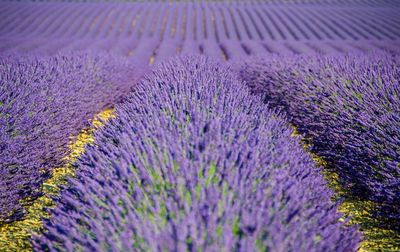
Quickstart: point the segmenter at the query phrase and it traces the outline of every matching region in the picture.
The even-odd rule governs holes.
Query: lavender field
[[[320,251],[400,251],[400,2],[393,0],[148,1],[21,1],[0,1],[0,251]]]

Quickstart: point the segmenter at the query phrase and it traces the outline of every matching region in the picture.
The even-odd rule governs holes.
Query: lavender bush
[[[287,114],[290,121],[298,127],[299,132],[304,134],[311,144],[310,150],[326,160],[339,175],[342,186],[355,197],[372,201],[376,203],[376,215],[382,218],[391,229],[399,230],[400,224],[400,122],[400,58],[398,54],[380,53],[341,56],[297,57],[282,59],[251,61],[239,66],[241,78],[245,80],[253,93],[262,94],[271,107],[281,107]]]
[[[224,67],[206,58],[190,57],[163,63],[141,81],[126,101],[117,108],[117,117],[109,122],[106,127],[97,132],[95,145],[88,149],[77,165],[77,176],[69,180],[70,184],[57,199],[57,207],[51,211],[52,218],[46,221],[44,235],[34,238],[33,242],[35,250],[66,251],[78,250],[87,251],[129,251],[133,250],[168,251],[253,251],[258,249],[262,251],[356,251],[360,238],[354,227],[347,226],[331,201],[332,192],[328,189],[320,172],[299,144],[296,138],[291,137],[292,131],[277,113],[270,110]]]
[[[0,196],[0,222],[10,222],[19,219],[24,215],[24,210],[20,203],[22,199],[28,202],[38,197],[41,193],[42,182],[49,177],[52,168],[63,166],[62,158],[67,154],[70,137],[76,135],[96,113],[118,101],[123,94],[128,91],[136,77],[129,65],[125,61],[105,55],[97,56],[90,54],[74,54],[43,58],[31,56],[27,57],[9,56],[0,57]]]

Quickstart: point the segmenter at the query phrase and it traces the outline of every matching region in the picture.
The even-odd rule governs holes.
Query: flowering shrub
[[[400,66],[400,56],[387,53],[371,53],[367,54],[340,56],[296,57],[281,59],[250,61],[240,66],[239,70],[241,78],[246,81],[252,92],[263,96],[265,101],[272,107],[279,107],[286,113],[292,123],[297,126],[299,132],[304,134],[311,144],[310,151],[325,159],[339,176],[342,186],[355,197],[361,198],[376,203],[376,215],[386,220],[391,228],[399,230],[400,224],[400,117]]]
[[[76,177],[70,179],[70,184],[57,200],[57,207],[51,211],[52,218],[46,221],[44,235],[34,238],[33,244],[37,250],[94,250],[127,251],[131,250],[170,251],[217,251],[224,250],[252,251],[256,249],[279,251],[347,251],[356,249],[360,238],[354,227],[346,225],[346,221],[339,221],[341,214],[336,211],[336,205],[329,201],[332,195],[318,169],[298,143],[296,138],[291,137],[292,131],[277,113],[269,109],[224,67],[206,58],[189,57],[182,59],[176,59],[160,65],[137,85],[126,101],[117,107],[117,117],[97,133],[95,145],[89,147],[77,166]]]
[[[79,131],[85,127],[94,114],[116,102],[127,92],[135,79],[135,75],[125,61],[104,55],[83,54],[61,55],[50,57],[21,57],[13,56],[0,58],[0,187],[0,221],[11,222],[21,218],[24,214],[24,210],[20,203],[21,200],[30,201],[41,195],[42,182],[50,175],[52,168],[59,167],[63,164],[62,158],[67,154],[70,137],[77,135]]]

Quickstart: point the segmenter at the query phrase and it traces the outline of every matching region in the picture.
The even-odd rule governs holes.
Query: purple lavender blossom
[[[290,121],[297,126],[300,133],[304,134],[311,144],[310,151],[325,159],[339,175],[342,186],[355,197],[370,200],[377,203],[377,215],[385,220],[389,228],[399,230],[400,224],[400,111],[400,58],[398,54],[380,53],[340,56],[296,57],[281,59],[252,61],[240,66],[241,70],[240,74],[254,93],[264,95],[264,101],[274,108],[278,107],[287,113]]]
[[[10,56],[0,58],[0,195],[0,221],[10,222],[21,218],[24,214],[24,208],[19,204],[20,199],[33,200],[41,194],[41,185],[44,180],[49,177],[52,168],[59,167],[63,164],[62,157],[67,155],[69,138],[76,136],[81,129],[88,125],[88,121],[93,118],[94,114],[118,101],[129,88],[137,77],[127,63],[123,60],[104,55],[97,56],[89,54],[72,54],[71,56],[61,55],[47,58]]]
[[[46,221],[43,235],[32,239],[36,250],[130,251],[135,250],[166,251],[253,251],[257,249],[264,251],[356,251],[360,237],[354,227],[349,227],[345,221],[339,221],[341,215],[331,201],[332,192],[328,189],[321,173],[298,143],[298,139],[291,137],[292,131],[278,114],[270,110],[239,81],[228,69],[217,63],[202,57],[188,57],[163,63],[141,81],[131,93],[127,101],[117,107],[117,117],[96,133],[96,141],[94,146],[89,147],[77,165],[76,175],[57,199],[57,207],[51,211],[52,218]]]

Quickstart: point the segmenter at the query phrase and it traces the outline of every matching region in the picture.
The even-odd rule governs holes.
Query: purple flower
[[[380,53],[369,53],[365,54],[338,56],[293,57],[284,59],[260,60],[249,61],[239,67],[241,78],[246,81],[253,93],[263,96],[270,107],[281,108],[287,115],[289,119],[308,140],[311,144],[310,151],[325,159],[339,176],[343,188],[356,198],[373,201],[377,206],[375,214],[382,219],[389,228],[399,230],[400,224],[400,135],[400,83],[400,58],[398,54]]]
[[[44,234],[33,239],[34,247],[39,250],[88,250],[127,251],[131,250],[172,251],[218,251],[223,250],[252,251],[256,249],[278,251],[355,251],[361,236],[354,229],[338,219],[342,216],[331,201],[332,193],[328,188],[320,172],[299,144],[297,139],[290,136],[292,131],[281,117],[261,102],[259,97],[250,94],[249,90],[228,69],[206,58],[189,57],[182,59],[176,59],[158,66],[154,72],[146,76],[131,93],[127,101],[118,106],[116,117],[97,133],[95,145],[88,148],[78,164],[76,177],[70,179],[68,185],[57,200],[57,207],[51,211],[52,218],[46,221]]]
[[[63,166],[62,158],[67,155],[70,138],[76,136],[88,123],[96,113],[120,100],[123,94],[127,92],[137,78],[127,63],[123,60],[104,55],[81,54],[63,55],[52,57],[21,57],[13,56],[0,58],[0,196],[0,221],[10,222],[21,218],[24,214],[24,210],[20,204],[20,200],[33,200],[41,194],[42,182],[49,177],[52,168]]]

